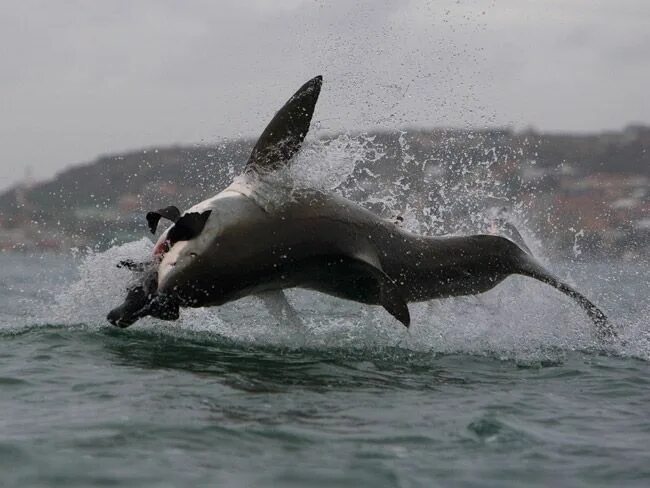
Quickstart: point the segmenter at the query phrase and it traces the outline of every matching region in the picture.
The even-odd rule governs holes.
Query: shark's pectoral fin
[[[178,208],[174,206],[169,206],[155,211],[147,212],[146,217],[149,229],[153,235],[155,234],[158,224],[161,218],[164,218],[173,222],[177,222],[180,218],[181,214]]]
[[[397,286],[391,281],[384,281],[381,286],[380,297],[381,305],[393,316],[403,324],[407,329],[410,325],[410,313],[406,302],[399,292]]]
[[[253,149],[245,168],[245,173],[253,173],[267,170],[273,170],[288,162],[300,148],[308,131],[322,84],[322,76],[317,76],[304,84],[286,103],[275,115],[261,135]]]
[[[169,231],[167,236],[169,241],[173,243],[190,240],[198,236],[202,231],[212,211],[210,210],[200,213],[195,212],[187,213],[180,217]]]
[[[408,328],[410,324],[410,314],[407,304],[400,291],[397,285],[383,270],[380,263],[374,256],[362,254],[348,258],[353,261],[353,266],[358,268],[359,272],[366,273],[373,277],[379,288],[378,300],[380,305],[384,308],[394,317],[401,322],[404,326]]]

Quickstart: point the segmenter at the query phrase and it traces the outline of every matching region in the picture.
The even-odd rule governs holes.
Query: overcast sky
[[[0,25],[0,189],[24,178],[28,167],[36,179],[49,177],[66,166],[92,160],[101,154],[161,144],[214,142],[224,137],[258,135],[273,114],[302,82],[320,73],[325,80],[315,118],[321,131],[351,130],[413,126],[532,126],[544,130],[583,131],[620,128],[631,122],[650,122],[650,2],[646,0],[268,0],[196,1],[150,0],[72,1],[1,0]]]

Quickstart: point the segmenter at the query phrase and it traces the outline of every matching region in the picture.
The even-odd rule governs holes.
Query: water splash
[[[123,300],[126,287],[133,277],[133,273],[125,268],[118,268],[117,264],[122,260],[129,259],[136,261],[145,261],[150,258],[153,243],[148,237],[140,240],[113,247],[103,252],[95,252],[91,250],[77,260],[78,279],[66,287],[64,291],[56,296],[54,305],[48,312],[48,320],[54,323],[75,324],[86,324],[93,326],[103,324],[105,316],[112,307],[118,305]]]
[[[339,300],[315,292],[289,290],[289,299],[301,315],[306,328],[299,330],[275,322],[256,298],[248,298],[218,308],[183,310],[179,321],[171,324],[148,319],[135,325],[177,335],[195,334],[255,345],[274,345],[291,348],[371,348],[398,347],[408,350],[447,353],[489,354],[500,358],[526,361],[561,357],[566,350],[600,350],[592,335],[592,325],[579,308],[552,288],[524,277],[511,277],[493,290],[480,296],[451,299],[411,305],[412,327],[408,332],[382,309]],[[400,216],[406,228],[427,234],[489,232],[499,218],[515,225],[534,254],[546,261],[544,241],[531,229],[527,205],[518,201],[494,173],[494,165],[507,159],[512,150],[491,146],[482,151],[483,158],[467,158],[454,152],[453,143],[439,156],[424,157],[416,153],[414,139],[406,133],[397,133],[397,154],[388,154],[387,147],[396,147],[373,137],[351,134],[312,142],[299,155],[290,169],[265,176],[279,187],[317,188],[340,193],[389,218]],[[79,278],[58,295],[54,306],[47,314],[48,323],[81,324],[92,327],[105,327],[104,317],[107,311],[122,300],[131,272],[114,267],[120,259],[145,259],[150,252],[152,244],[147,238],[99,253],[90,253],[82,259],[78,267]],[[650,360],[650,338],[647,308],[629,315],[621,313],[621,284],[613,282],[605,297],[605,309],[614,310],[613,321],[622,327],[624,345],[613,346],[609,352]],[[577,284],[588,296],[599,297],[588,285],[595,286],[592,278]]]
[[[334,191],[349,179],[354,178],[355,169],[362,165],[368,165],[380,160],[385,154],[384,149],[375,143],[375,137],[364,134],[355,135],[343,134],[333,138],[320,139],[312,142],[297,156],[288,169],[295,188],[313,188],[328,191]]]

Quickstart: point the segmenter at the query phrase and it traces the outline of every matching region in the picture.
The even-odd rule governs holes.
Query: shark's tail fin
[[[547,271],[532,258],[526,259],[521,265],[517,273],[534,278],[552,286],[571,298],[583,308],[596,327],[595,334],[601,340],[609,340],[617,338],[616,330],[602,310],[601,310],[582,294]]]
[[[493,231],[512,241],[523,251],[518,258],[517,273],[539,280],[555,288],[574,300],[587,314],[594,324],[596,336],[601,340],[610,340],[617,337],[616,330],[602,310],[601,310],[582,294],[549,272],[536,261],[531,251],[518,230],[507,218],[505,208],[492,220]]]

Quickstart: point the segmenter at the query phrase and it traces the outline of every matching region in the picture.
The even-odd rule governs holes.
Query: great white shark
[[[146,315],[172,321],[179,317],[179,308],[217,306],[251,295],[260,295],[275,313],[294,313],[283,294],[284,289],[299,287],[370,305],[380,305],[407,328],[411,322],[407,303],[487,292],[513,273],[530,277],[552,286],[575,301],[593,321],[597,338],[612,338],[617,333],[601,310],[582,294],[544,269],[525,246],[496,235],[432,237],[412,233],[341,196],[317,190],[286,187],[269,177],[287,166],[300,148],[308,131],[322,84],[322,76],[317,76],[304,84],[275,115],[256,143],[241,175],[222,192],[182,212],[172,206],[146,214],[150,229],[155,232],[161,218],[174,222],[161,235],[154,247],[151,262],[138,264],[122,262],[141,274],[138,282],[129,288],[124,303],[111,311],[107,318],[114,326],[127,327]]]

